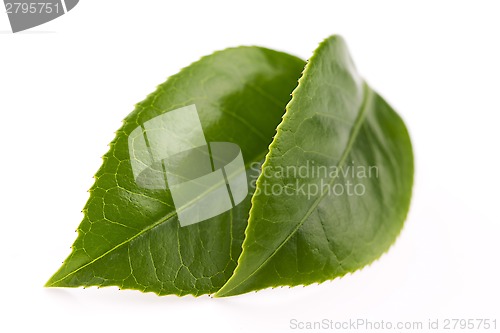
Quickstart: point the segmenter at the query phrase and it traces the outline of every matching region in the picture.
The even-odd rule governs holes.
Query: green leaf
[[[61,267],[47,283],[48,287],[115,286],[160,294],[198,295],[216,292],[232,274],[239,256],[247,222],[251,195],[232,210],[203,222],[180,228],[170,191],[147,190],[138,186],[134,180],[129,154],[128,137],[136,127],[161,114],[187,105],[196,104],[207,142],[233,142],[240,146],[247,168],[264,158],[291,94],[305,63],[296,57],[259,47],[240,47],[217,52],[200,60],[170,78],[142,102],[136,108],[124,121],[103,160],[103,164],[95,177],[95,183],[90,191],[90,197],[84,209],[84,218],[78,229],[78,237],[73,245],[72,252]]]
[[[198,295],[217,292],[215,296],[230,296],[268,287],[307,284],[329,280],[360,268],[376,259],[389,248],[399,234],[409,208],[413,178],[413,158],[410,140],[403,122],[386,102],[367,85],[357,73],[344,42],[340,37],[333,36],[323,42],[309,61],[297,87],[297,80],[304,66],[304,61],[287,54],[256,47],[243,47],[217,52],[200,60],[169,79],[144,101],[126,118],[96,176],[72,252],[61,268],[46,284],[53,287],[106,286],[111,285],[161,294]],[[253,164],[265,160],[255,190],[240,204],[227,212],[203,222],[180,228],[170,191],[166,190],[149,190],[139,187],[134,179],[129,156],[128,138],[134,129],[157,116],[190,104],[196,104],[207,142],[233,142],[240,146],[250,180],[259,174]]]
[[[343,39],[334,36],[323,42],[308,63],[291,100],[263,165],[263,172],[257,181],[257,189],[262,190],[254,195],[242,253],[233,275],[215,296],[229,296],[273,286],[308,284],[329,280],[360,268],[376,259],[389,248],[401,230],[409,208],[413,178],[413,159],[411,143],[404,123],[381,97],[371,90],[357,73]],[[297,176],[301,166],[307,166],[308,174]],[[358,173],[364,170],[366,177]],[[353,192],[358,188],[358,196]]]

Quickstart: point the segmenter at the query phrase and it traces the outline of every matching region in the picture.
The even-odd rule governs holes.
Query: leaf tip
[[[44,285],[45,288],[50,288],[57,287],[57,280],[56,282],[54,278],[55,276],[54,274]]]

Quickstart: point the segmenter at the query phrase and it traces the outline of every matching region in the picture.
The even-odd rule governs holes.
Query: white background
[[[499,194],[500,30],[500,4],[496,1],[344,1],[167,1],[83,0],[69,14],[19,35],[10,33],[7,15],[0,12],[0,112],[1,116],[0,287],[0,331],[5,332],[149,332],[290,332],[290,318],[307,321],[367,318],[376,321],[425,321],[429,318],[495,318],[500,329],[499,244]],[[399,111],[409,127],[416,155],[416,175],[412,207],[404,229],[391,251],[372,265],[351,275],[321,285],[270,290],[224,299],[165,296],[113,289],[44,289],[43,285],[69,253],[94,174],[123,118],[157,85],[186,65],[215,50],[238,45],[262,45],[308,58],[321,40],[334,33],[345,36],[361,74]]]

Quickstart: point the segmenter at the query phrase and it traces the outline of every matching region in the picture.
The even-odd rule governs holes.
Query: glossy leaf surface
[[[263,167],[264,171],[256,184],[261,193],[254,196],[242,254],[234,274],[217,295],[228,296],[274,286],[308,284],[325,281],[355,270],[373,261],[389,248],[401,229],[409,207],[413,177],[413,158],[410,140],[404,124],[387,103],[367,86],[355,69],[344,41],[338,37],[331,37],[322,43],[310,60],[289,105],[285,116],[279,127]],[[308,172],[298,175],[303,166],[307,166]]]
[[[243,47],[224,50],[203,58],[167,80],[126,118],[97,174],[72,253],[46,285],[56,287],[109,286],[150,291],[160,294],[197,295],[214,293],[218,296],[229,296],[269,287],[288,285],[305,285],[332,279],[365,266],[377,258],[389,248],[401,230],[409,208],[413,178],[413,157],[411,143],[404,122],[383,99],[366,84],[356,71],[344,41],[337,35],[323,41],[310,59],[303,74],[304,61],[290,55],[258,47]],[[265,159],[256,187],[243,202],[227,212],[200,223],[180,228],[170,192],[166,190],[147,190],[136,185],[132,173],[127,139],[134,129],[155,117],[175,109],[196,104],[207,142],[233,142],[241,148],[249,181],[258,174],[253,165]]]
[[[149,190],[138,186],[134,180],[129,155],[128,136],[138,126],[159,115],[192,104],[196,105],[206,139],[210,142],[234,142],[240,147],[247,167],[263,159],[297,80],[304,66],[304,61],[290,55],[258,47],[240,47],[217,52],[200,60],[170,78],[142,102],[136,108],[125,120],[95,177],[95,183],[90,191],[90,198],[83,211],[85,215],[78,229],[78,237],[73,246],[73,250],[60,269],[46,284],[51,287],[109,286],[155,292],[159,294],[200,295],[217,291],[231,275],[240,253],[249,211],[250,196],[235,208],[209,220],[186,227],[180,227],[169,191]]]

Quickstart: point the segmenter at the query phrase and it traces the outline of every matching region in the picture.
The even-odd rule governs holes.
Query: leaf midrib
[[[171,212],[152,224],[142,230],[133,236],[120,243],[96,258],[81,266],[65,275],[61,278],[55,281],[46,284],[47,287],[54,286],[58,283],[64,280],[70,276],[87,267],[91,265],[97,261],[105,257],[112,252],[121,247],[131,242],[135,239],[144,234],[163,223],[166,222],[173,217],[177,215],[177,208],[172,212]],[[195,199],[180,207],[180,209],[184,209],[184,208],[197,200],[201,196],[197,196]],[[268,152],[263,152],[257,157],[256,161],[259,161],[263,159]],[[250,167],[250,163],[251,164],[255,162],[253,159],[252,162],[245,164],[245,168],[246,172]],[[211,188],[210,188],[204,193],[210,192]]]
[[[364,120],[369,100],[373,97],[374,93],[364,81],[363,85],[364,97],[360,109],[360,111],[355,121],[345,149],[341,156],[337,167],[341,167],[344,165],[347,158],[357,137]],[[324,197],[327,191],[325,189],[321,194],[313,203],[309,209],[297,225],[290,233],[271,254],[268,258],[261,263],[253,272],[234,286],[223,293],[221,295],[227,294],[241,285],[252,277],[269,262],[300,228],[311,214],[312,214]],[[338,177],[333,177],[329,183],[330,188]]]

